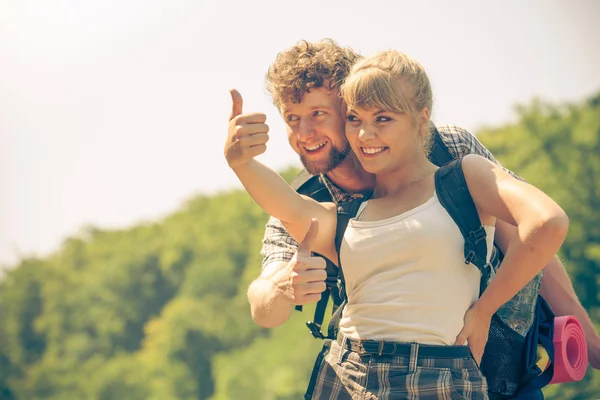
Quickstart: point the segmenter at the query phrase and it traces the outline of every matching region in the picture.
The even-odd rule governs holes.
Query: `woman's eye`
[[[378,116],[376,120],[378,122],[387,122],[391,121],[391,118],[384,116]]]
[[[350,122],[354,122],[358,120],[356,116],[352,115],[348,115],[347,118],[348,121]]]

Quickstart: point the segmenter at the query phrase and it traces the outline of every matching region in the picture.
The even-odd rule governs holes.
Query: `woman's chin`
[[[363,169],[367,172],[371,174],[376,174],[382,171],[383,169],[381,166],[375,163],[369,162],[364,162],[366,163],[361,162],[361,165]]]

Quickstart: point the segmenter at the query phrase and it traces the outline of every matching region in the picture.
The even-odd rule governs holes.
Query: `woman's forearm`
[[[270,215],[284,222],[292,223],[301,216],[306,202],[303,200],[302,196],[295,192],[281,176],[268,167],[254,159],[253,159],[237,167],[232,168],[252,198],[256,201],[258,205]]]
[[[478,311],[486,315],[490,316],[509,300],[537,274],[543,269],[556,253],[566,237],[568,226],[568,217],[563,213],[559,213],[540,221],[524,221],[518,228],[517,233],[510,242],[501,267],[492,281],[475,305]]]

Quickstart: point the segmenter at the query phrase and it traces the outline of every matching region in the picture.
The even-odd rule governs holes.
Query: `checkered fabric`
[[[455,358],[421,357],[418,354],[423,345],[411,343],[410,356],[388,356],[364,355],[348,350],[347,346],[334,341],[319,370],[314,385],[304,399],[319,399],[356,400],[360,399],[395,400],[443,400],[464,399],[479,400],[488,399],[486,381],[472,357]]]

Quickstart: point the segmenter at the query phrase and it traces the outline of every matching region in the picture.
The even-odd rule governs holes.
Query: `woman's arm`
[[[268,167],[253,158],[244,163],[232,168],[250,195],[260,207],[272,216],[281,220],[287,231],[299,242],[303,239],[311,224],[313,218],[319,220],[319,228],[311,250],[319,253],[333,260],[337,259],[334,243],[337,213],[334,203],[319,203],[310,197],[301,195],[294,191],[281,176]]]
[[[467,342],[476,361],[480,363],[488,337],[491,319],[494,313],[542,270],[558,250],[566,236],[568,228],[568,219],[565,213],[552,199],[536,188],[511,176],[500,167],[479,155],[468,155],[463,158],[462,166],[470,193],[483,219],[489,219],[490,216],[516,226],[517,232],[508,244],[502,265],[482,295],[466,313],[464,319],[464,327],[458,335],[455,343],[461,345]]]
[[[271,215],[281,220],[290,234],[299,242],[304,238],[311,224],[313,217],[319,221],[319,227],[317,236],[313,242],[313,250],[333,260],[337,259],[334,243],[337,216],[335,205],[325,203],[321,204],[308,197],[302,196],[297,193],[274,171],[257,161],[254,157],[265,152],[269,128],[266,122],[266,115],[262,113],[242,113],[243,100],[239,92],[234,89],[230,91],[232,98],[232,108],[229,120],[228,132],[224,148],[224,155],[230,167],[236,174],[248,192],[261,208]]]
[[[538,189],[509,175],[501,168],[486,159],[479,156],[470,155],[463,158],[463,170],[471,195],[479,210],[517,227],[516,233],[508,244],[502,265],[495,277],[475,305],[475,309],[479,314],[491,317],[499,308],[511,298],[550,262],[566,237],[569,223],[567,215],[552,199]]]

